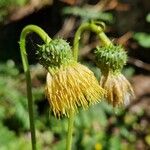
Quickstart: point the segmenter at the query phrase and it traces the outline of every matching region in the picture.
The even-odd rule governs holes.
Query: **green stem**
[[[25,74],[26,77],[27,91],[28,106],[29,112],[30,128],[31,132],[32,148],[32,150],[36,150],[36,142],[35,127],[34,123],[33,106],[33,100],[32,93],[31,78],[30,73],[28,60],[26,52],[26,37],[29,33],[34,32],[38,34],[44,42],[48,42],[52,40],[51,39],[44,30],[43,31],[40,27],[33,25],[29,25],[27,26],[22,30],[20,38],[20,43],[19,41],[20,47],[21,57],[22,59],[23,67]]]
[[[97,25],[97,23],[100,25],[98,22],[87,22],[89,23],[84,23],[80,25],[80,26],[75,34],[75,37],[73,43],[73,55],[76,61],[78,60],[79,43],[79,42],[81,38],[81,34],[86,30],[89,30],[95,33],[96,33],[103,45],[111,45],[112,43],[109,39],[105,34],[103,31],[103,28],[102,27]],[[68,130],[67,145],[66,150],[71,150],[72,134],[73,127],[74,115],[72,115],[74,114],[70,115],[68,126]]]
[[[73,131],[74,117],[74,112],[72,111],[70,111],[70,115],[68,119],[69,119],[68,122],[68,130],[67,137],[66,146],[66,150],[71,150],[72,142],[72,135]]]
[[[85,23],[81,24],[76,33],[75,32],[75,36],[73,44],[73,52],[75,60],[79,59],[78,58],[79,43],[80,37],[81,39],[81,35],[85,30],[89,30],[96,33],[97,34],[99,38],[102,42],[103,45],[109,45],[113,43],[109,40],[109,39],[105,34],[103,31],[103,28],[102,27],[95,24],[93,23],[95,22],[88,22],[90,23]]]
[[[104,32],[102,32],[98,34],[98,36],[104,46],[111,45],[112,43],[109,38],[108,38]]]

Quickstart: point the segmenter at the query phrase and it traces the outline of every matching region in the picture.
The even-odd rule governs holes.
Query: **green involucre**
[[[101,70],[105,72],[106,71],[113,70],[111,71],[116,72],[120,70],[121,70],[126,63],[127,59],[127,56],[125,51],[122,46],[110,45],[109,46],[101,47],[97,47],[95,51],[95,58],[97,66],[101,68]]]
[[[57,39],[51,40],[51,41],[41,46],[40,45],[37,51],[37,54],[39,58],[39,62],[47,69],[48,68],[59,68],[60,66],[69,64],[72,60],[73,62],[73,57],[70,45],[64,40],[59,38]]]

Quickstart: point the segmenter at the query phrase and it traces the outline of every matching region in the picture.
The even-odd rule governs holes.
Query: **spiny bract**
[[[119,70],[123,68],[123,65],[125,65],[127,60],[127,56],[125,51],[122,47],[118,45],[118,46],[113,45],[110,45],[102,47],[97,47],[95,51],[95,59],[97,64],[101,69],[105,70],[112,69],[114,71],[115,71]]]
[[[71,52],[71,48],[69,44],[64,40],[60,38],[58,38],[53,40],[52,40],[49,42],[43,45],[38,47],[37,51],[38,59],[39,57],[39,62],[46,68],[50,67],[52,68],[56,68],[62,66],[60,65],[64,65],[70,63],[70,60],[73,60],[73,57]]]

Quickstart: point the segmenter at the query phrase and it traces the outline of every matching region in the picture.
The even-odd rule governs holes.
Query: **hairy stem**
[[[36,142],[35,127],[34,123],[33,106],[33,102],[32,91],[31,78],[30,73],[28,60],[26,50],[26,37],[29,33],[34,32],[40,36],[41,38],[45,43],[51,41],[51,39],[44,30],[37,26],[33,25],[29,25],[27,26],[22,30],[19,43],[20,45],[20,49],[21,57],[23,65],[23,68],[25,73],[27,89],[28,108],[29,112],[30,129],[31,131],[32,148],[32,150],[36,150]]]
[[[81,34],[86,30],[92,31],[92,32],[96,33],[96,34],[99,38],[103,45],[106,45],[104,46],[112,44],[112,43],[109,39],[105,34],[103,31],[103,28],[102,27],[97,25],[93,22],[88,22],[90,23],[85,23],[81,24],[76,33],[75,32],[75,36],[73,44],[73,54],[75,59],[77,60],[78,58],[79,42],[79,41],[81,38]]]
[[[70,117],[67,119],[69,119],[68,122],[68,130],[67,137],[66,146],[66,150],[71,150],[72,142],[72,135],[73,131],[74,117],[74,111],[70,111]]]

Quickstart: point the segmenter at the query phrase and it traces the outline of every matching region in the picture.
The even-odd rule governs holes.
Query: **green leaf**
[[[150,145],[150,134],[148,135],[146,135],[145,140],[148,145]]]
[[[126,67],[125,69],[124,67],[122,73],[129,79],[134,75],[135,71],[136,70],[132,67]]]
[[[121,148],[121,140],[119,135],[112,135],[112,136],[109,141],[110,146],[109,150],[120,150]]]
[[[87,8],[75,7],[65,7],[62,11],[63,14],[66,15],[72,15],[81,17],[83,21],[84,19],[84,21],[87,20],[85,21],[90,20],[94,20],[98,19],[109,22],[109,23],[113,23],[114,22],[114,18],[112,14],[107,12],[97,11],[96,11],[92,9]]]
[[[150,23],[150,13],[148,13],[148,15],[146,17],[146,21]]]
[[[150,34],[149,34],[142,32],[138,32],[140,33],[135,33],[133,37],[136,41],[137,39],[137,41],[139,44],[140,45],[143,47],[148,48],[150,47]]]

